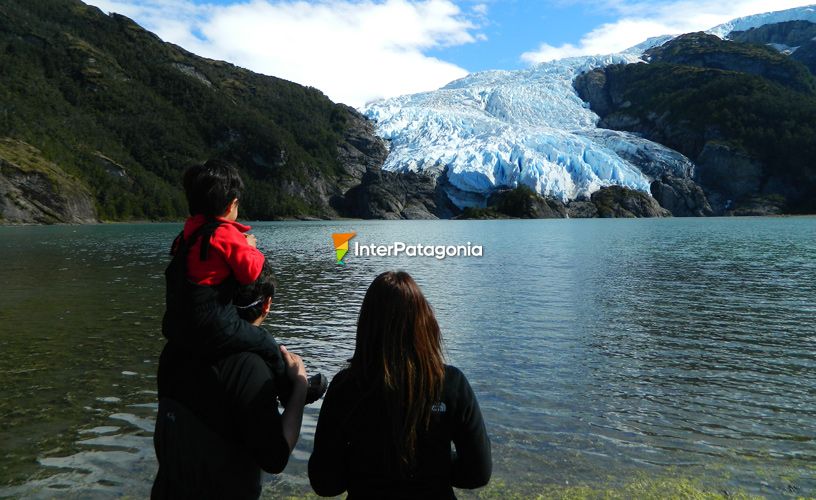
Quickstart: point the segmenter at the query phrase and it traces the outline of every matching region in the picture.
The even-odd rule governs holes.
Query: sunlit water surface
[[[266,326],[284,344],[303,355],[310,369],[334,375],[353,352],[355,321],[367,285],[382,270],[405,269],[415,277],[434,307],[443,331],[447,359],[466,373],[479,399],[493,444],[495,479],[530,489],[553,484],[614,485],[638,475],[678,475],[770,497],[809,496],[816,491],[816,219],[812,218],[730,219],[478,221],[371,221],[255,223],[258,244],[275,267],[281,288]],[[157,359],[164,342],[160,332],[167,248],[179,224],[0,227],[0,496],[26,497],[148,495],[156,465],[152,447]],[[355,243],[482,244],[482,258],[347,257],[347,266],[336,265],[330,233],[356,231]],[[266,477],[266,494],[309,491],[306,470],[319,406],[307,408],[302,437],[284,475]]]

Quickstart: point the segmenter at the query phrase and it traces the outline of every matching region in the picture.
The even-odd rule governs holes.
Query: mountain
[[[197,56],[161,40],[124,16],[104,13],[77,0],[4,0],[0,5],[0,222],[83,222],[100,220],[177,219],[187,214],[179,179],[186,166],[217,156],[237,163],[248,186],[241,205],[244,218],[317,217],[409,218],[505,216],[526,217],[593,217],[789,213],[814,212],[814,80],[816,10],[803,8],[733,20],[704,34],[654,38],[621,54],[565,59],[518,71],[491,71],[473,74],[435,91],[376,102],[361,112],[331,101],[318,90]]]
[[[681,36],[662,46],[647,51],[644,57],[650,64],[609,66],[580,76],[574,83],[579,92],[601,116],[599,126],[633,132],[677,150],[695,161],[696,167],[695,179],[703,188],[716,211],[744,214],[816,212],[816,167],[811,160],[816,152],[816,80],[802,64],[766,46],[725,41],[713,35],[698,33]]]
[[[241,204],[242,218],[363,216],[368,217],[445,216],[450,207],[435,197],[436,181],[426,176],[414,176],[409,183],[397,174],[379,171],[387,154],[386,144],[374,134],[372,124],[351,107],[333,103],[319,91],[270,76],[259,75],[227,63],[205,59],[163,41],[122,15],[108,15],[77,0],[3,0],[0,4],[0,222],[82,222],[100,220],[177,219],[186,215],[186,204],[179,183],[185,167],[217,156],[237,163],[248,186]],[[384,198],[371,201],[372,193]]]
[[[814,78],[803,62],[792,56],[810,44],[807,37],[816,21],[814,8],[802,8],[734,20],[705,34],[655,38],[620,54],[564,59],[517,71],[494,71],[472,74],[439,90],[372,103],[363,112],[376,123],[378,133],[390,142],[391,150],[384,169],[401,172],[430,172],[443,178],[449,198],[459,207],[485,208],[492,194],[524,184],[537,194],[569,204],[575,200],[582,202],[606,187],[619,186],[651,195],[676,215],[744,214],[815,212],[812,154],[816,141],[813,110]],[[799,50],[771,39],[801,44]],[[784,32],[784,38],[773,38],[771,32]],[[769,27],[787,22],[790,27]]]

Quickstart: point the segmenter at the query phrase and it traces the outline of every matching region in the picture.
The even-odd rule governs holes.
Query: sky
[[[472,72],[495,69],[513,70],[564,57],[611,53],[624,50],[653,36],[705,30],[737,17],[812,4],[814,0],[353,0],[83,0],[107,12],[122,13],[166,40],[204,57],[226,61],[251,70],[320,89],[333,100],[357,107],[378,99],[433,90]]]

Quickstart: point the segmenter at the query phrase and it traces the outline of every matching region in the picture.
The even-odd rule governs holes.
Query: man
[[[308,385],[304,364],[300,357],[281,348],[287,375],[293,382],[283,413],[279,413],[277,402],[279,396],[273,374],[263,359],[258,354],[243,352],[212,361],[197,358],[171,340],[161,354],[158,372],[159,409],[154,440],[159,466],[151,494],[151,498],[258,498],[261,490],[261,469],[271,473],[279,473],[284,469],[299,436]],[[260,326],[270,310],[274,285],[270,275],[263,273],[257,282],[249,287],[264,293],[250,308],[238,309],[244,314],[255,311],[254,325]]]

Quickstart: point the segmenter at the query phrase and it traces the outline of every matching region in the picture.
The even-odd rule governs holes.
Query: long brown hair
[[[382,390],[391,417],[393,437],[402,468],[414,466],[418,429],[428,429],[433,405],[440,400],[445,372],[440,330],[432,309],[416,283],[408,273],[390,271],[381,274],[372,282],[365,295],[358,320],[355,352],[350,365],[350,370],[357,380],[372,384]]]

